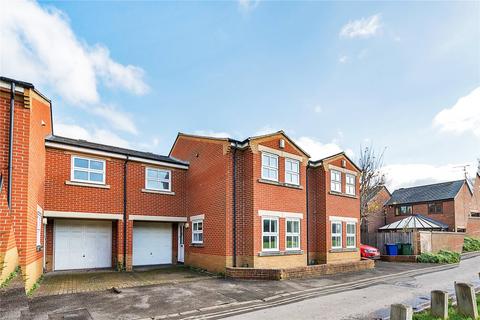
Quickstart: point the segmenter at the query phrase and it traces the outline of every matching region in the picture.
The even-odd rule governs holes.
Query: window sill
[[[302,250],[287,250],[285,251],[263,251],[258,253],[259,258],[260,257],[277,256],[296,255],[300,255],[304,253],[304,251]]]
[[[329,191],[329,194],[332,195],[344,197],[355,199],[357,199],[359,198],[355,195],[351,195],[339,192],[333,191]]]
[[[295,189],[303,189],[303,187],[299,185],[296,185],[274,181],[263,179],[258,179],[259,184],[260,183],[263,183],[273,185],[285,187]]]
[[[110,189],[110,185],[101,184],[87,183],[71,181],[68,180],[64,182],[66,185],[77,186],[89,187],[96,188],[106,189]]]
[[[194,247],[203,248],[204,246],[204,244],[202,243],[192,243],[191,242],[190,247]]]
[[[353,252],[357,252],[358,250],[358,248],[340,248],[338,249],[330,249],[329,252],[332,253],[336,253]]]
[[[150,189],[142,189],[141,191],[145,193],[161,194],[168,195],[175,195],[175,192],[169,191],[154,190]]]

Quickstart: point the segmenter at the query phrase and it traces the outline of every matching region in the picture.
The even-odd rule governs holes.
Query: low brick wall
[[[360,271],[374,268],[375,264],[373,260],[362,260],[353,262],[324,264],[301,267],[280,269],[269,269],[247,268],[231,268],[233,267],[226,268],[226,277],[236,279],[267,280],[280,280],[310,277]]]
[[[470,217],[468,218],[467,227],[467,236],[480,239],[480,217]]]
[[[405,262],[403,263],[413,262],[413,263],[417,261],[417,256],[415,255],[398,255],[396,256],[382,255],[381,258],[382,261],[393,262]]]

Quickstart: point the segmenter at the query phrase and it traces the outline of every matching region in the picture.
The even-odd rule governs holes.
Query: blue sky
[[[53,101],[56,133],[68,136],[167,154],[178,131],[192,133],[240,138],[282,129],[316,158],[345,149],[355,159],[360,145],[373,144],[378,150],[386,147],[385,166],[391,188],[422,183],[463,178],[459,165],[469,164],[471,174],[480,154],[480,2],[284,2],[243,0],[216,2],[4,2],[9,18],[1,18],[0,74],[32,82]]]

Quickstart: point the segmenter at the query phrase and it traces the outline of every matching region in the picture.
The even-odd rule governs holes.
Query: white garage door
[[[150,265],[167,264],[172,264],[172,223],[135,222],[133,228],[133,265],[136,266]]]
[[[90,268],[109,268],[112,264],[111,260],[112,250],[112,221],[67,220],[55,220],[54,249],[54,254],[55,270],[89,269]]]

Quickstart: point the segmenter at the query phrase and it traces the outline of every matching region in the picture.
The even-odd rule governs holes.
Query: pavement
[[[235,315],[251,320],[250,314],[241,315],[243,313],[258,310],[265,308],[274,311],[283,304],[288,309],[303,301],[308,305],[312,299],[322,296],[345,292],[357,292],[362,288],[367,288],[373,285],[378,286],[393,277],[409,277],[423,273],[431,274],[444,272],[445,268],[456,270],[458,266],[444,266],[408,263],[392,263],[377,261],[375,270],[305,279],[299,279],[283,281],[258,281],[228,280],[202,275],[190,281],[172,282],[135,287],[122,288],[120,294],[109,290],[50,295],[41,294],[48,290],[42,288],[53,282],[54,276],[61,278],[62,274],[48,275],[32,298],[28,298],[28,310],[23,310],[22,319],[150,319],[160,319],[168,317],[172,319],[217,319]],[[0,319],[19,319],[11,316],[16,303],[5,305],[5,310],[0,310]],[[275,320],[282,319],[283,312],[275,313]],[[298,313],[283,319],[295,319],[302,314]],[[100,274],[92,273],[95,279],[99,280]],[[471,258],[478,264],[480,258]],[[356,307],[359,300],[353,300]],[[66,280],[70,274],[64,274]],[[332,304],[328,303],[328,308],[332,308]],[[382,292],[387,297],[389,293]]]

